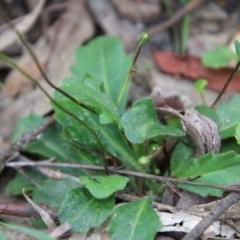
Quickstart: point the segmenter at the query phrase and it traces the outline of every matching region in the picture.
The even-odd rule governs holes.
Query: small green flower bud
[[[149,146],[149,150],[150,154],[151,154],[159,150],[159,145],[155,144],[153,144]]]
[[[150,159],[146,156],[143,156],[139,158],[138,161],[141,165],[148,165],[150,163]]]
[[[142,32],[140,36],[140,41],[141,43],[145,43],[149,41],[150,39],[150,35],[148,33],[144,32]]]

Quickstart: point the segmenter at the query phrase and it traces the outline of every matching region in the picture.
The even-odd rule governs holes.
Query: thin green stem
[[[1,59],[11,67],[19,72],[34,84],[44,93],[47,97],[51,101],[61,110],[70,116],[75,120],[85,127],[85,128],[89,130],[95,138],[100,148],[101,155],[103,160],[104,168],[107,175],[108,173],[108,167],[107,162],[104,156],[104,152],[103,147],[99,138],[95,131],[91,128],[83,121],[77,117],[69,111],[56,102],[39,83],[38,81],[31,76],[21,68],[15,64],[12,60],[0,52],[0,59]]]
[[[186,51],[187,43],[189,36],[189,31],[190,17],[188,13],[187,15],[185,15],[182,22],[181,31],[181,47],[180,51],[182,55],[184,55]]]
[[[68,98],[73,102],[87,110],[94,113],[96,112],[94,111],[85,105],[81,103],[70,95],[64,91],[55,86],[50,80],[45,73],[42,68],[39,62],[37,57],[31,48],[27,43],[23,36],[14,25],[10,20],[6,13],[3,10],[1,6],[0,7],[0,16],[2,16],[5,21],[6,21],[13,31],[15,31],[21,42],[26,48],[31,57],[35,63],[45,81],[53,88],[57,91],[64,95],[64,96]]]
[[[222,96],[225,92],[227,88],[233,79],[238,70],[240,66],[240,61],[239,61],[229,77],[227,81],[221,91],[216,99],[212,105],[211,108],[215,110],[218,103]]]
[[[153,153],[151,155],[147,156],[149,159],[152,159],[156,156],[162,151],[162,147],[158,147],[160,148],[158,149]]]
[[[124,79],[124,83],[118,98],[117,100],[117,104],[115,105],[119,106],[124,94],[130,79],[130,75],[128,74],[125,80]],[[129,73],[130,71],[131,71],[130,69]]]
[[[207,106],[207,104],[204,94],[200,94],[200,96],[204,105]]]
[[[117,101],[117,105],[118,107],[122,99],[128,85],[135,68],[135,65],[143,44],[143,42],[140,42],[138,45],[136,53],[133,61],[128,74],[125,80],[122,88]]]
[[[116,106],[117,105],[118,107],[122,99],[128,85],[131,77],[133,73],[134,71],[135,73],[135,65],[138,57],[141,50],[142,45],[150,40],[150,37],[148,33],[144,32],[142,32],[140,36],[140,39],[134,59],[131,65],[131,67],[127,76],[125,80],[122,88],[118,98]]]

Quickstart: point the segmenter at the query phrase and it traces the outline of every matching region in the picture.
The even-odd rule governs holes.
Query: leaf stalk
[[[135,69],[135,65],[141,50],[143,44],[149,41],[150,40],[150,36],[147,33],[143,32],[140,37],[140,41],[137,47],[137,49],[135,54],[134,59],[131,66],[128,74],[125,80],[122,88],[117,101],[117,105],[118,107],[122,99],[128,85],[132,75],[136,70]]]

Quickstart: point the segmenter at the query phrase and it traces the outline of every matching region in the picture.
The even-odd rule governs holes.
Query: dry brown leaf
[[[69,69],[69,66],[75,62],[75,52],[76,48],[90,38],[94,32],[94,24],[89,14],[84,5],[77,2],[71,2],[70,0],[68,10],[56,21],[54,25],[47,30],[47,34],[55,46],[47,67],[46,72],[47,75],[56,86],[60,85],[63,78],[71,76]],[[7,104],[7,107],[2,106],[2,102],[1,100],[0,129],[1,134],[0,139],[0,146],[6,146],[7,142],[9,143],[12,134],[16,123],[19,118],[26,116],[33,112],[41,115],[47,112],[51,109],[50,102],[38,88],[25,94],[15,101],[10,99],[6,100]],[[53,95],[54,90],[44,81],[39,80],[40,83],[50,95]],[[45,48],[42,48],[41,56],[45,56],[49,54],[49,47],[53,47],[45,44]],[[44,37],[37,42],[44,42]],[[56,38],[56,32],[58,33]],[[1,93],[0,98],[2,98]]]
[[[116,0],[112,0],[113,3],[117,9],[120,14],[125,17],[132,21],[137,22],[150,22],[158,19],[160,15],[161,11],[161,8],[158,0],[142,1],[137,0],[133,1],[125,0],[120,1]]]
[[[176,75],[180,75],[195,81],[202,77],[208,81],[208,87],[216,91],[220,92],[231,73],[233,69],[228,69],[226,68],[217,70],[204,67],[201,63],[201,61],[199,58],[191,56],[182,56],[169,52],[160,52],[154,51],[153,56],[155,61],[160,70],[169,74]],[[239,83],[240,79],[240,71],[235,76],[233,80],[227,90],[227,92],[231,91],[240,92],[240,87]]]
[[[135,42],[137,35],[138,37],[142,29],[137,29],[135,25],[131,22],[126,19],[121,19],[116,12],[116,11],[112,5],[113,4],[109,4],[109,0],[97,0],[99,1],[92,0],[88,0],[87,3],[89,8],[93,14],[93,16],[96,20],[98,23],[106,33],[106,34],[119,37],[121,39],[125,46],[129,46],[134,40]]]
[[[42,11],[42,9],[45,3],[45,0],[40,0],[35,7],[32,12],[31,12],[24,17],[20,22],[16,24],[16,27],[20,33],[24,34],[25,33],[31,28],[38,18]],[[0,50],[2,51],[4,50],[12,44],[18,39],[17,35],[11,30],[7,29],[7,30],[0,34]]]

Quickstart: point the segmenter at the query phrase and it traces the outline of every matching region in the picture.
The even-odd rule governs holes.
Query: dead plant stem
[[[192,231],[185,235],[185,237],[181,240],[197,240],[211,224],[215,221],[231,206],[235,203],[240,200],[240,193],[238,192],[232,192],[226,197],[219,201],[219,202],[213,210],[196,225],[195,228],[192,229]]]
[[[39,213],[31,206],[28,204],[22,204],[8,203],[4,203],[0,202],[0,213],[3,215],[13,216],[30,218],[34,218],[41,219],[41,217]],[[44,211],[48,212],[55,221],[58,221],[58,216],[57,211],[55,211],[51,209],[44,204],[39,204],[39,205]]]
[[[168,28],[172,26],[182,19],[184,16],[194,10],[205,2],[205,0],[197,0],[193,1],[190,1],[189,4],[188,4],[180,9],[175,13],[174,12],[173,17],[166,21],[155,27],[154,27],[148,31],[149,35],[153,35],[167,29]]]
[[[221,186],[208,184],[197,182],[193,182],[188,180],[172,178],[168,177],[159,176],[145,173],[133,171],[125,170],[118,169],[114,167],[108,167],[108,172],[119,174],[132,176],[154,180],[162,182],[166,184],[169,182],[174,183],[180,183],[192,185],[197,186],[201,186],[214,188],[219,189],[226,191],[231,191],[240,192],[240,188],[239,187],[238,189],[236,185],[227,187]],[[15,168],[18,167],[31,166],[36,167],[40,166],[53,167],[77,168],[93,170],[100,171],[105,171],[105,168],[101,166],[85,165],[79,164],[57,163],[50,163],[45,161],[39,162],[41,161],[37,162],[10,162],[5,164],[6,167],[11,167]]]

